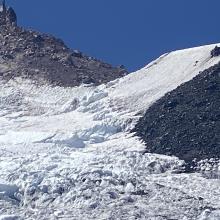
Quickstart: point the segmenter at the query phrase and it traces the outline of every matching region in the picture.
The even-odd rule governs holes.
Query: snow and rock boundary
[[[188,170],[200,169],[204,170],[204,167],[198,165],[198,161],[212,158],[215,160],[220,158],[220,142],[219,138],[220,130],[220,119],[219,114],[220,104],[219,100],[220,88],[220,63],[217,64],[202,72],[190,81],[183,84],[176,89],[168,93],[156,102],[148,109],[143,117],[139,121],[133,131],[145,141],[146,145],[146,152],[156,153],[170,155],[174,155],[186,161],[188,165]],[[219,165],[215,163],[215,168],[217,172]]]
[[[191,174],[182,173],[184,162],[176,157],[149,153],[144,155],[145,144],[136,136],[130,132],[144,111],[167,93],[172,91],[185,82],[191,80],[202,71],[216,64],[220,61],[219,57],[210,58],[210,52],[216,45],[211,45],[202,47],[173,52],[161,57],[141,70],[119,79],[99,86],[64,87],[47,84],[38,85],[31,80],[26,80],[16,77],[6,82],[0,80],[0,150],[1,184],[8,185],[4,189],[4,197],[0,201],[0,214],[7,216],[18,216],[22,219],[40,219],[44,218],[53,219],[59,218],[66,219],[166,219],[195,219],[201,216],[217,216],[220,209],[220,193],[218,180],[208,179],[197,173]],[[10,186],[17,187],[12,196],[9,192]]]

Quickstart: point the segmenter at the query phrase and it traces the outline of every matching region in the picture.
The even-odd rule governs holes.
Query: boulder
[[[220,56],[220,47],[216,46],[211,52],[211,57],[213,57]]]

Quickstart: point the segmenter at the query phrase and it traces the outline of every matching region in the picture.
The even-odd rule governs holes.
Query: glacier
[[[185,82],[189,81],[202,71],[220,62],[220,57],[211,57],[210,52],[217,44],[171,52],[163,55],[140,70],[121,78],[98,86],[86,85],[65,88],[58,86],[53,86],[45,82],[40,85],[34,80],[17,78],[12,79],[7,82],[0,78],[0,219],[130,219],[153,219],[157,220],[168,219],[220,219],[220,179],[205,178],[201,173],[183,173],[184,162],[173,156],[169,156],[153,154],[142,154],[146,146],[140,139],[130,132],[141,115],[156,101]],[[0,71],[6,71],[8,66],[0,66]]]

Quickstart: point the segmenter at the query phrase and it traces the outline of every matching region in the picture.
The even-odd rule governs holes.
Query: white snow
[[[0,215],[0,220],[19,220],[19,216],[11,215],[2,215],[1,217]]]
[[[181,170],[183,163],[178,158],[152,154],[142,154],[145,145],[136,137],[128,132],[133,127],[140,116],[148,107],[166,93],[174,89],[183,83],[190,80],[201,71],[220,62],[220,57],[210,58],[210,52],[216,45],[211,45],[173,52],[162,56],[142,69],[125,77],[97,87],[82,86],[73,88],[52,87],[49,85],[37,86],[29,80],[14,79],[8,82],[0,81],[0,219],[58,219],[140,219],[209,219],[213,216],[219,216],[220,208],[220,179],[206,179],[200,174],[176,174]]]
[[[7,197],[12,198],[13,198],[15,193],[18,191],[18,187],[15,185],[10,185],[10,184],[5,182],[5,181],[0,180],[0,198],[7,196]]]

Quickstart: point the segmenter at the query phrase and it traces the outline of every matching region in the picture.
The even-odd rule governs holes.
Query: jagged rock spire
[[[12,7],[7,8],[6,5],[5,0],[1,0],[0,3],[0,25],[17,25],[17,17],[15,12]]]
[[[6,19],[9,24],[17,25],[17,16],[13,8],[11,7],[10,6],[7,10],[7,18]]]
[[[5,0],[1,0],[0,5],[0,13],[5,13],[6,11],[6,5]]]
[[[0,12],[6,12],[6,5],[5,0],[2,0],[1,3],[0,8],[1,6]]]

